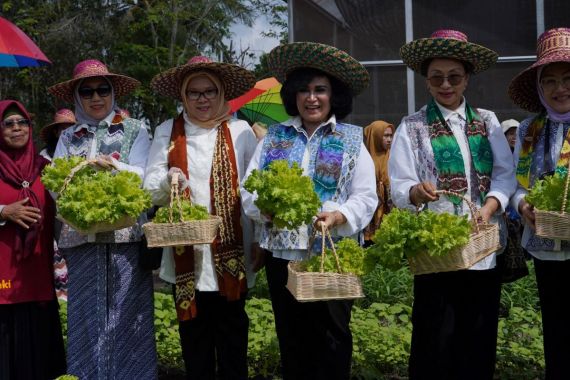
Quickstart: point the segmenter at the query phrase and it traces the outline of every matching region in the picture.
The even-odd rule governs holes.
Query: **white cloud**
[[[248,46],[250,47],[249,51],[255,53],[256,57],[253,61],[247,61],[246,64],[252,66],[258,62],[258,57],[264,52],[268,53],[271,49],[279,44],[278,38],[270,38],[262,36],[262,32],[268,30],[270,26],[268,20],[264,17],[258,17],[256,19],[251,27],[243,24],[234,24],[231,28],[233,44],[236,51],[245,50]]]

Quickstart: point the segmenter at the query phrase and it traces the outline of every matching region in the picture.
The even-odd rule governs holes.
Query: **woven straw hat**
[[[555,28],[544,32],[538,39],[537,44],[537,61],[529,67],[517,75],[510,83],[508,91],[509,95],[515,104],[528,111],[536,113],[540,112],[543,108],[539,98],[537,87],[537,71],[539,67],[556,62],[570,62],[570,28]]]
[[[73,79],[59,83],[48,88],[48,91],[55,96],[67,102],[74,103],[74,93],[76,84],[83,79],[94,77],[105,77],[111,81],[115,96],[118,97],[131,93],[134,89],[140,85],[139,81],[130,77],[109,72],[105,64],[97,60],[90,59],[81,62],[76,65],[73,72]]]
[[[53,122],[43,127],[40,131],[40,136],[39,136],[42,141],[47,142],[50,134],[51,134],[53,129],[57,126],[61,124],[76,124],[77,122],[73,111],[64,108],[57,111],[54,116]]]
[[[364,66],[346,52],[329,45],[312,42],[293,42],[295,43],[286,44],[275,47],[269,54],[267,58],[267,63],[270,69],[279,82],[283,83],[289,73],[298,68],[314,68],[322,71],[336,78],[348,86],[352,91],[354,96],[358,94],[368,86],[370,78],[368,72]]]
[[[197,56],[190,59],[187,64],[172,68],[156,75],[151,82],[151,86],[157,93],[181,100],[180,88],[185,77],[192,72],[203,71],[211,72],[219,77],[224,87],[225,100],[230,100],[240,96],[252,88],[255,84],[255,77],[251,72],[244,68],[234,64],[215,62],[204,56]]]
[[[414,71],[421,74],[421,68],[422,64],[426,59],[435,58],[451,58],[470,63],[473,67],[473,73],[478,73],[487,69],[496,62],[498,55],[495,51],[474,43],[468,42],[467,36],[463,32],[447,29],[436,30],[429,38],[423,38],[412,41],[401,47],[400,54],[405,64]]]

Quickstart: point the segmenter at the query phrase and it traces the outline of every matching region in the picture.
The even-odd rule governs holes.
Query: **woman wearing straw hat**
[[[58,245],[67,261],[69,273],[68,333],[67,352],[69,372],[83,379],[153,379],[157,377],[154,335],[153,291],[152,274],[139,267],[139,253],[142,231],[139,224],[113,232],[90,235],[82,235],[64,223]],[[104,64],[96,60],[85,60],[76,65],[72,79],[49,87],[48,92],[60,99],[75,105],[77,123],[62,132],[53,157],[79,156],[94,160],[96,165],[106,169],[114,168],[133,172],[143,177],[150,144],[148,133],[143,122],[115,114],[116,98],[132,92],[140,83],[135,79],[110,72]]]
[[[248,169],[248,175],[253,170],[267,167],[273,159],[286,159],[291,163],[296,162],[312,179],[323,206],[317,217],[317,223],[323,223],[337,236],[351,236],[358,239],[360,233],[370,221],[377,205],[374,164],[364,145],[362,128],[339,122],[352,111],[352,97],[361,92],[369,83],[369,74],[361,64],[345,52],[324,44],[308,42],[298,42],[275,47],[268,56],[268,67],[283,85],[281,95],[285,108],[292,119],[271,127],[257,149]],[[296,301],[286,287],[288,262],[307,258],[313,226],[303,226],[296,230],[276,230],[263,223],[266,219],[254,204],[255,196],[242,189],[242,197],[246,214],[261,224],[259,245],[268,252],[266,259],[266,272],[274,313],[284,379],[349,379],[352,353],[352,337],[349,326],[352,301],[342,300],[303,303]]]
[[[65,108],[62,108],[55,113],[53,122],[43,127],[40,131],[40,139],[47,145],[38,153],[50,161],[51,161],[54,154],[56,146],[62,131],[73,125],[77,122],[73,111]]]
[[[478,206],[482,221],[496,223],[516,187],[512,155],[495,114],[487,110],[472,107],[463,96],[471,75],[486,70],[497,60],[497,54],[493,51],[468,41],[465,34],[452,30],[438,30],[431,37],[415,40],[403,46],[400,52],[406,65],[426,78],[426,86],[433,99],[419,111],[404,118],[396,132],[392,146],[389,168],[393,201],[396,207],[414,209],[423,206],[437,212],[445,212],[461,215],[471,215],[460,197],[437,196],[436,190],[449,190],[463,195]],[[409,371],[411,379],[492,379],[494,373],[500,287],[499,275],[496,267],[496,254],[492,253],[465,270],[418,275],[414,277],[414,300],[412,318],[413,327]],[[501,224],[501,241],[504,247],[506,232]]]
[[[518,210],[525,222],[522,244],[534,258],[536,276],[541,306],[543,328],[546,371],[546,379],[570,379],[570,327],[566,318],[570,313],[570,302],[563,290],[570,288],[570,245],[568,241],[558,241],[537,237],[535,231],[533,207],[523,199],[536,180],[556,172],[567,174],[570,146],[570,28],[557,28],[546,31],[537,40],[537,61],[514,78],[509,87],[509,94],[512,100],[523,109],[538,114],[520,123],[514,155],[517,167],[516,174],[519,186],[511,201],[511,205]]]
[[[51,162],[55,151],[61,132],[71,126],[76,124],[76,120],[73,111],[63,108],[55,112],[53,122],[43,127],[40,131],[40,139],[46,143],[45,147],[38,153]],[[67,301],[67,291],[68,273],[66,261],[59,251],[56,241],[54,241],[54,277],[57,297],[61,300]],[[57,220],[55,222],[55,232],[56,240],[59,235],[62,223]]]
[[[175,301],[183,355],[188,379],[247,379],[248,318],[244,308],[248,280],[253,281],[245,253],[249,253],[251,238],[251,225],[241,210],[239,183],[255,149],[256,137],[247,122],[231,119],[228,101],[248,91],[256,83],[253,74],[243,68],[233,64],[214,62],[205,57],[198,56],[189,60],[187,64],[170,69],[155,76],[150,84],[156,92],[182,101],[183,112],[173,119],[169,119],[157,127],[150,153],[144,185],[151,193],[155,205],[169,205],[171,176],[176,172],[179,176],[179,188],[191,196],[191,202],[207,207],[210,213],[222,217],[220,231],[213,244],[176,247],[174,255],[172,248],[165,248],[160,277],[175,285]]]

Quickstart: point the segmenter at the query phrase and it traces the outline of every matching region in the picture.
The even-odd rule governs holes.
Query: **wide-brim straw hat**
[[[151,86],[153,90],[160,94],[181,100],[181,88],[184,78],[191,73],[202,71],[210,72],[218,76],[224,87],[224,96],[227,101],[238,97],[244,94],[254,86],[256,81],[253,73],[238,65],[227,63],[215,62],[204,56],[197,56],[190,59],[187,64],[172,68],[156,75],[151,82]]]
[[[537,44],[537,61],[529,67],[521,72],[511,81],[508,91],[509,95],[515,104],[528,111],[535,113],[541,112],[543,106],[540,101],[537,87],[538,83],[537,74],[539,67],[552,63],[559,62],[570,62],[570,28],[555,28],[544,32],[538,39]]]
[[[74,94],[75,88],[79,81],[89,78],[96,77],[105,77],[111,82],[114,91],[115,97],[125,96],[135,90],[141,83],[137,80],[127,76],[109,72],[107,66],[98,60],[91,59],[80,62],[75,66],[72,79],[59,83],[48,88],[48,91],[55,96],[69,103],[74,103]]]
[[[65,124],[76,124],[77,122],[74,114],[72,110],[66,109],[60,109],[55,113],[54,117],[53,122],[45,126],[40,130],[40,134],[39,136],[42,141],[47,142],[49,138],[49,136],[52,132],[58,125]]]
[[[363,91],[368,86],[370,79],[369,73],[363,65],[347,53],[335,47],[324,44],[312,42],[293,42],[295,43],[284,44],[276,47],[271,51],[267,57],[267,65],[275,77],[283,84],[286,79],[288,74],[296,69],[303,68],[312,68],[320,70],[334,77],[342,82],[349,87],[354,95],[356,95]]]
[[[474,74],[486,70],[496,62],[498,58],[498,54],[494,51],[483,46],[468,41],[467,36],[463,33],[459,31],[447,29],[436,30],[429,38],[423,38],[412,41],[406,44],[400,48],[400,55],[405,64],[414,71],[421,74],[422,64],[426,59],[441,58],[451,58],[466,62],[472,65]]]

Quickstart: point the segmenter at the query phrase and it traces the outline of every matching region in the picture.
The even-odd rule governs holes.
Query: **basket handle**
[[[475,224],[476,233],[480,233],[479,224],[479,217],[480,215],[478,210],[475,204],[468,199],[463,195],[459,193],[454,191],[444,190],[436,190],[436,194],[440,194],[444,195],[460,197],[468,206],[469,207],[472,218],[475,221],[474,226]]]
[[[324,223],[320,222],[319,224],[321,228],[320,232],[322,236],[321,243],[321,252],[320,269],[320,273],[324,273],[324,258],[326,255],[326,244],[325,240],[329,241],[335,260],[338,273],[342,274],[342,269],[341,269],[339,260],[333,240],[329,230]],[[309,240],[309,251],[312,246],[318,229],[314,228],[311,238]]]
[[[172,176],[171,181],[170,207],[169,208],[169,223],[173,223],[173,209],[174,203],[175,201],[178,208],[180,216],[180,222],[184,222],[181,202],[178,181],[179,173],[175,172]]]
[[[71,170],[67,177],[66,177],[60,190],[59,194],[62,194],[66,189],[69,184],[73,178],[75,174],[76,174],[85,167],[89,165],[97,162],[97,160],[95,159],[90,159],[81,162],[73,168]],[[111,166],[116,170],[117,170],[117,168],[115,164],[111,162],[110,165]]]
[[[561,212],[564,213],[565,213],[565,209],[566,209],[568,192],[569,188],[570,172],[570,158],[568,161],[567,173],[565,183]]]

